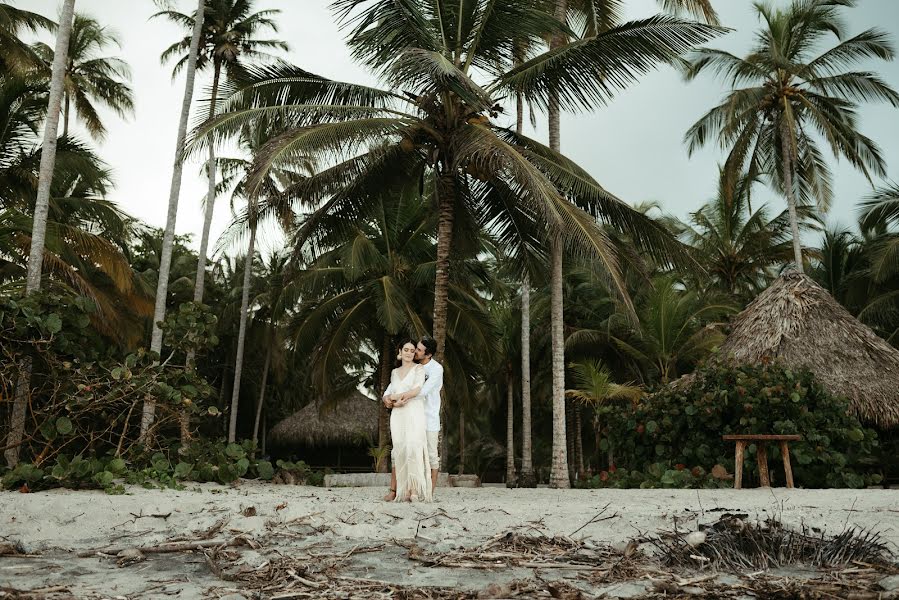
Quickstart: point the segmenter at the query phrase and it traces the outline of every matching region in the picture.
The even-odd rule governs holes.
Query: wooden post
[[[742,485],[743,464],[744,458],[744,447],[746,442],[739,440],[736,441],[735,456],[735,470],[734,489],[741,489]]]
[[[760,487],[770,487],[770,481],[768,469],[766,443],[760,440],[757,444],[757,458],[760,483]]]
[[[794,488],[794,482],[789,455],[788,442],[786,441],[781,441],[780,446],[782,458],[786,481],[786,488]]]

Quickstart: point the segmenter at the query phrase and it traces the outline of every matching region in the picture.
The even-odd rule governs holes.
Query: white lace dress
[[[392,455],[397,479],[396,501],[405,501],[410,494],[417,496],[419,501],[432,501],[432,493],[426,431],[425,397],[419,396],[409,400],[404,406],[393,408],[390,419],[391,434],[393,443]],[[424,368],[417,364],[403,378],[400,374],[400,369],[394,369],[391,374],[391,389],[393,394],[400,394],[423,385],[425,380]]]

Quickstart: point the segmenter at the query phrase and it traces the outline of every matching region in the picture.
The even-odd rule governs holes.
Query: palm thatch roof
[[[848,398],[851,411],[863,422],[883,428],[899,426],[899,352],[865,325],[856,319],[825,290],[807,276],[791,270],[781,276],[734,318],[730,334],[722,344],[713,360],[737,364],[777,361],[787,367],[809,369],[823,386],[836,395]]]
[[[276,424],[271,431],[271,440],[278,445],[298,444],[308,446],[355,445],[369,444],[378,437],[378,419],[379,403],[355,391],[349,397],[334,403],[312,403]]]

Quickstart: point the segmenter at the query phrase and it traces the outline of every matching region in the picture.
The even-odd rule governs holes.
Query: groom
[[[428,454],[431,470],[432,492],[435,490],[439,471],[438,441],[441,427],[440,416],[441,397],[440,393],[443,386],[443,376],[444,370],[441,364],[433,359],[437,346],[436,341],[430,337],[422,337],[417,344],[415,359],[423,368],[425,372],[425,382],[419,391],[411,390],[400,396],[400,401],[405,401],[413,397],[420,396],[424,397],[425,401],[426,430]],[[392,468],[390,491],[384,500],[391,501],[395,498],[395,492],[397,485],[395,468]],[[389,402],[386,397],[388,392],[385,392],[385,405]]]

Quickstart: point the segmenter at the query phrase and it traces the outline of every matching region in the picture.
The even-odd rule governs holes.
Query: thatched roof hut
[[[899,426],[899,351],[893,347],[856,319],[825,290],[807,276],[791,270],[780,277],[734,318],[730,333],[713,359],[736,364],[749,364],[774,360],[788,367],[807,367],[830,392],[849,399],[852,412],[863,422],[883,428]]]
[[[379,403],[355,391],[350,397],[329,405],[325,403],[312,403],[279,422],[271,431],[271,439],[277,445],[299,444],[307,446],[359,445],[368,444],[378,439],[378,419]]]

